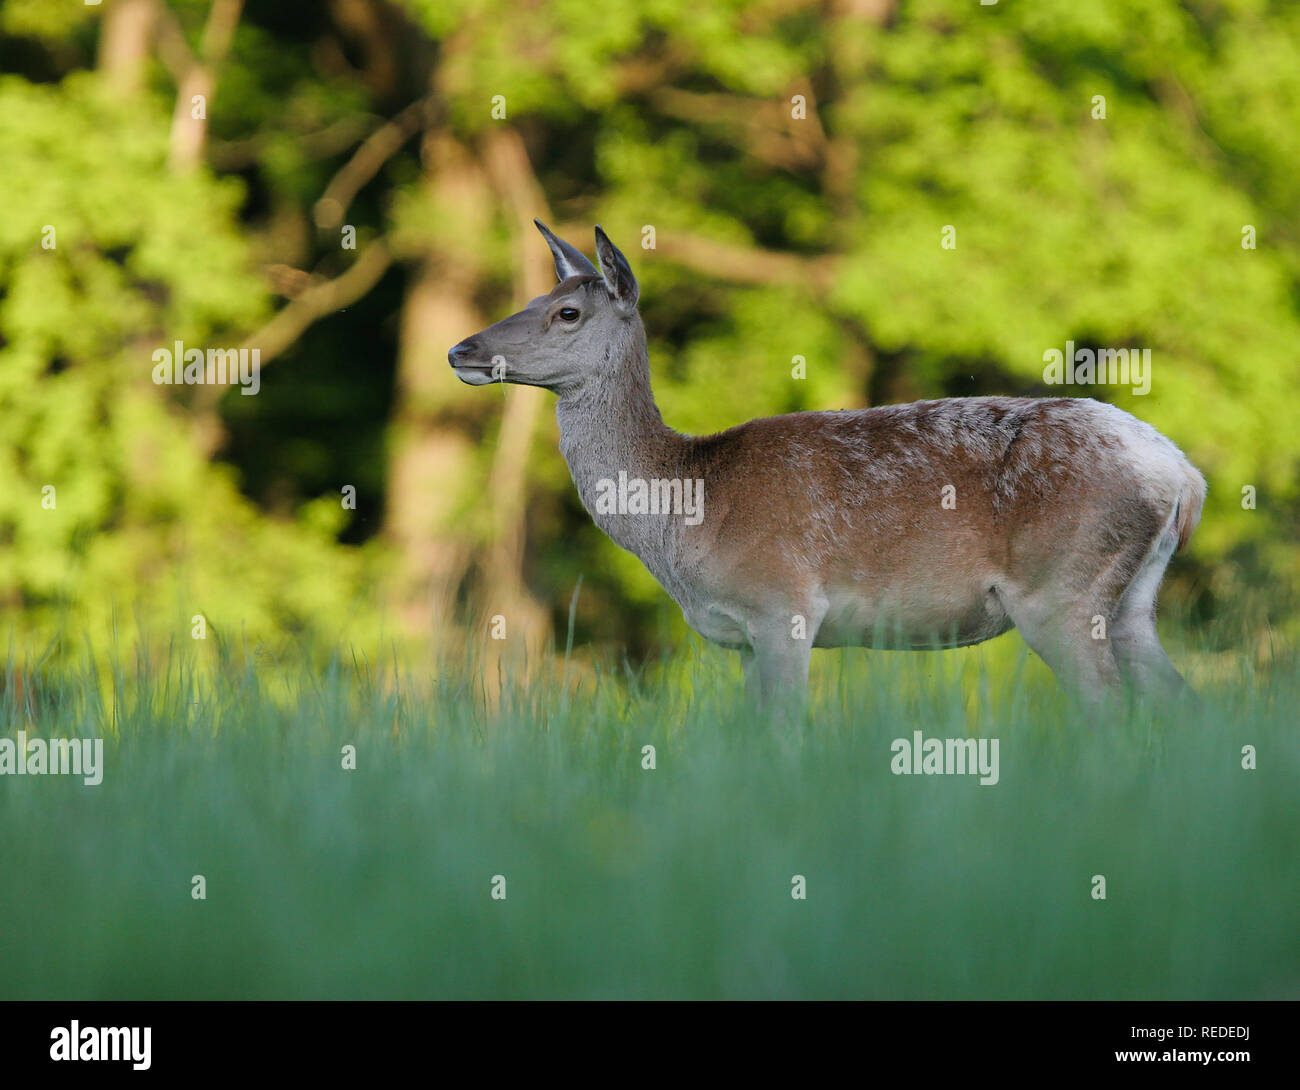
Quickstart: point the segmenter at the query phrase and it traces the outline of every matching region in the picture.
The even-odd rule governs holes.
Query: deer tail
[[[1186,546],[1200,519],[1207,488],[1206,481],[1199,471],[1184,459],[1183,461],[1184,481],[1181,488],[1175,515],[1175,521],[1178,537],[1177,549],[1181,550]]]

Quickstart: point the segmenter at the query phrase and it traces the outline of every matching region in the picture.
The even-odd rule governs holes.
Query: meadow
[[[25,680],[11,659],[4,695],[5,731],[105,739],[104,782],[91,788],[72,776],[0,776],[0,996],[9,999],[583,998],[1198,999],[1294,998],[1300,991],[1300,739],[1296,730],[1300,662],[1276,653],[1265,663],[1165,632],[1171,655],[1198,684],[1202,706],[1135,707],[1091,723],[1012,633],[980,648],[944,653],[817,653],[811,702],[802,722],[756,723],[739,702],[739,670],[727,655],[694,643],[647,667],[559,655],[530,669],[463,661],[427,673],[354,657],[223,649],[200,669],[187,648],[152,658],[93,654]],[[982,736],[1000,741],[1000,777],[894,775],[890,743],[919,729],[928,737]],[[1243,769],[1242,747],[1255,746],[1257,768]],[[206,899],[193,899],[193,876],[204,876]],[[1106,877],[1106,899],[1094,899],[1094,875]],[[807,897],[792,898],[794,875],[803,876]]]

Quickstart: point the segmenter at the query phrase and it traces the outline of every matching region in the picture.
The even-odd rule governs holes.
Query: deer
[[[1167,565],[1199,524],[1207,482],[1172,441],[1125,410],[1093,398],[976,396],[832,411],[806,411],[751,420],[713,435],[686,436],[665,425],[652,393],[645,328],[638,312],[639,287],[626,256],[595,226],[598,265],[535,219],[553,257],[557,283],[552,291],[450,348],[447,358],[457,378],[472,387],[501,382],[543,387],[555,394],[560,448],[582,504],[602,531],[641,560],[702,638],[740,652],[746,696],[761,708],[803,703],[813,648],[862,647],[926,650],[974,645],[1015,629],[1064,686],[1092,707],[1111,697],[1191,693],[1156,634],[1156,597]],[[680,509],[678,484],[698,502],[694,517]]]

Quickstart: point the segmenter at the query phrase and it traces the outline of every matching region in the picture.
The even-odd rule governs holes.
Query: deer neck
[[[673,539],[683,522],[679,516],[602,511],[608,504],[611,484],[617,491],[622,481],[679,479],[685,475],[687,440],[664,424],[651,390],[644,330],[638,318],[628,325],[623,343],[610,344],[608,363],[577,386],[561,394],[557,407],[561,450],[583,503],[597,525],[621,546],[637,554],[663,582]]]

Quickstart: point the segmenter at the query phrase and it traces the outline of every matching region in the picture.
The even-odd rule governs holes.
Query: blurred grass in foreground
[[[54,736],[105,736],[105,781],[92,789],[75,777],[0,776],[0,998],[722,998],[1267,998],[1300,995],[1300,739],[1296,732],[1300,662],[1275,657],[1266,675],[1236,674],[1170,639],[1174,661],[1216,679],[1201,686],[1205,709],[1137,709],[1120,720],[1089,727],[1013,635],[970,652],[815,654],[815,693],[805,723],[778,729],[748,721],[738,705],[738,672],[730,657],[701,645],[635,677],[626,667],[547,663],[533,683],[474,682],[474,663],[450,668],[430,684],[349,659],[321,671],[302,658],[246,663],[233,656],[201,681],[178,650],[161,668],[116,661],[107,700],[91,669],[23,690],[10,670],[3,726]],[[979,787],[975,777],[891,775],[891,741],[920,728],[929,738],[979,733],[1000,739],[1000,783]],[[207,877],[207,901],[190,899],[192,875]],[[1258,770],[1241,769],[1241,746],[1257,747]],[[1092,875],[1106,875],[1107,901],[1090,897]],[[794,874],[807,877],[807,901],[790,898]],[[341,769],[342,746],[357,746],[357,770]],[[489,897],[496,874],[507,877],[507,900]],[[656,746],[657,769],[642,770],[642,746]]]

